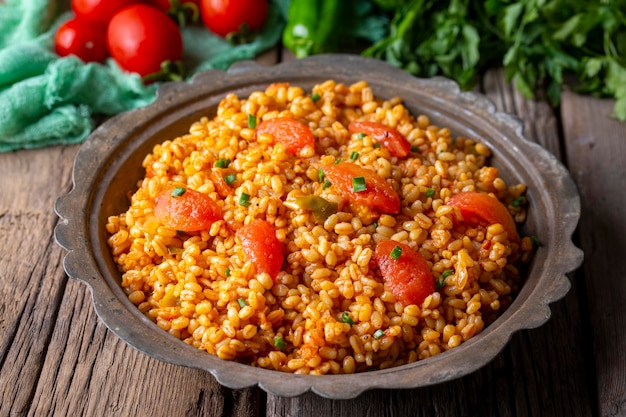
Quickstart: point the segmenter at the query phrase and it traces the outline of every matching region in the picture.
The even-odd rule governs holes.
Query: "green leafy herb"
[[[274,339],[274,346],[281,350],[284,350],[287,346],[286,342],[284,341],[282,336],[281,335],[277,335]]]
[[[390,257],[394,260],[398,260],[402,254],[402,248],[399,246],[395,246],[392,250],[390,254]]]
[[[354,322],[351,318],[348,312],[344,311],[342,314],[342,322],[345,323],[349,324],[351,327],[354,323]]]
[[[171,193],[172,197],[179,197],[185,194],[186,190],[185,188],[181,187],[175,187]]]
[[[420,148],[416,145],[412,145],[410,149],[412,153],[413,152],[417,152],[419,149]]]
[[[319,101],[321,98],[322,97],[318,94],[320,93],[314,92],[311,96],[312,101],[315,102]]]
[[[330,181],[329,180],[325,180],[322,186],[322,188],[323,190],[331,186],[332,185]]]
[[[361,132],[359,133],[357,133],[357,139],[359,140],[363,140],[366,135],[365,133]]]
[[[438,278],[435,283],[435,287],[437,291],[440,291],[445,285],[445,281],[447,277],[453,274],[453,270],[449,269],[445,269],[442,273]]]
[[[559,104],[562,89],[566,84],[581,93],[610,97],[616,100],[614,112],[618,120],[626,121],[626,9],[622,0],[587,1],[557,0],[406,0],[395,6],[388,34],[366,49],[362,54],[384,60],[413,74],[424,77],[443,75],[456,80],[463,89],[470,89],[477,83],[479,75],[488,67],[503,67],[508,81],[514,82],[518,90],[528,98],[533,98],[537,89],[545,87],[547,98],[554,107]]]
[[[230,277],[231,273],[230,267],[229,269],[228,266],[225,270],[225,275],[226,277]]]
[[[377,142],[373,144],[373,148],[377,149],[381,147],[381,144]]]
[[[518,207],[522,204],[525,203],[526,199],[524,196],[520,196],[513,200],[511,204],[514,207]]]
[[[232,183],[236,182],[236,175],[234,174],[229,174],[224,177],[225,182],[229,185],[234,184]]]
[[[341,158],[336,158],[334,162],[335,165],[339,164],[342,160]]]
[[[244,298],[239,298],[237,301],[240,307],[242,308],[246,306],[247,306],[247,304]]]
[[[361,176],[359,177],[353,177],[352,180],[353,190],[356,192],[361,192],[366,190],[367,189],[365,179],[365,178]]]
[[[228,159],[221,158],[217,160],[215,164],[215,167],[220,168],[226,168],[230,165],[231,161],[232,160]]]
[[[323,182],[324,178],[325,178],[325,174],[323,170],[321,169],[319,169],[318,172],[318,180],[319,182]]]
[[[379,339],[384,336],[384,331],[381,329],[379,329],[374,332],[373,336],[375,339]]]
[[[255,115],[249,114],[248,115],[248,128],[252,129],[256,128],[257,124],[257,119]]]
[[[371,224],[373,225],[375,229],[378,228],[378,223],[379,222],[375,221]]]
[[[434,189],[428,188],[425,194],[427,198],[428,196],[429,198],[435,196],[435,192],[436,193]]]
[[[359,153],[355,151],[352,151],[350,155],[350,159],[353,161],[354,161],[359,158]]]
[[[239,198],[239,205],[246,207],[250,206],[251,204],[250,199],[250,195],[244,192],[242,192]]]

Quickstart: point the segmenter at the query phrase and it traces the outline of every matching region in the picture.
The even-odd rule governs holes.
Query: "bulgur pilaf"
[[[280,371],[311,374],[350,373],[393,367],[423,359],[456,347],[478,334],[509,306],[523,279],[522,270],[533,254],[533,241],[487,216],[469,219],[465,208],[450,204],[454,195],[478,193],[498,198],[517,223],[525,221],[525,184],[508,185],[488,163],[490,150],[478,141],[452,137],[450,129],[433,125],[426,115],[412,116],[399,98],[378,99],[364,80],[348,85],[329,80],[308,91],[287,83],[276,83],[243,99],[229,93],[219,104],[215,118],[204,118],[192,124],[187,134],[156,146],[143,162],[147,176],[140,181],[127,211],[107,219],[108,244],[122,273],[121,285],[132,303],[162,329],[193,346],[224,359]],[[426,262],[427,294],[419,298],[404,297],[396,288],[414,279],[408,266],[395,278],[384,271],[382,255],[392,268],[410,252]],[[302,126],[283,127],[292,137],[262,126],[271,119],[294,119]],[[361,170],[343,183],[332,167]],[[377,253],[378,242],[397,242],[385,256]],[[350,128],[354,121],[373,122],[374,130]],[[200,222],[195,211],[202,200],[210,209]],[[249,231],[263,220],[263,242],[255,241],[260,229]],[[174,205],[187,198],[190,203],[184,209]],[[379,189],[366,197],[377,180]],[[398,195],[399,208],[389,202]]]

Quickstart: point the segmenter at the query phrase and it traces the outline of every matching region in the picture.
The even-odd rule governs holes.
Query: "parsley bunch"
[[[562,88],[566,85],[578,92],[616,99],[615,117],[626,122],[626,0],[409,0],[405,0],[394,9],[389,34],[364,51],[364,55],[379,58],[418,76],[427,77],[442,75],[456,80],[462,88],[469,89],[475,85],[481,72],[490,67],[503,66],[508,81],[514,81],[517,89],[531,99],[539,87],[545,88],[551,105],[559,105]]]

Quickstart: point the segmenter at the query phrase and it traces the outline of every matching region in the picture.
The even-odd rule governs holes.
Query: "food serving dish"
[[[511,115],[496,112],[494,105],[485,97],[475,93],[461,92],[454,82],[442,78],[420,79],[380,61],[351,55],[321,55],[268,67],[251,62],[237,63],[228,72],[208,71],[197,75],[189,82],[167,83],[160,88],[155,102],[149,106],[119,115],[102,124],[80,148],[74,166],[72,191],[58,199],[55,210],[62,220],[55,230],[55,240],[68,251],[63,265],[69,276],[90,286],[97,314],[110,329],[131,346],[155,358],[179,365],[198,368],[211,372],[220,383],[230,388],[241,388],[257,385],[274,395],[295,396],[310,390],[329,398],[352,398],[371,388],[411,388],[434,384],[463,376],[488,363],[506,345],[514,331],[538,327],[550,317],[550,303],[563,297],[571,287],[566,275],[580,265],[583,253],[570,241],[580,215],[579,196],[567,171],[549,151],[523,138],[521,122]],[[328,79],[349,84],[365,79],[376,95],[382,98],[401,97],[406,107],[414,114],[425,114],[435,123],[449,128],[454,135],[478,139],[492,149],[491,164],[499,169],[502,177],[510,183],[525,183],[528,187],[529,213],[521,232],[527,235],[536,235],[542,243],[530,265],[526,281],[511,306],[481,333],[456,348],[430,358],[398,367],[361,374],[319,376],[286,374],[223,360],[199,350],[163,332],[130,302],[120,286],[120,274],[109,251],[105,226],[108,217],[123,212],[128,206],[128,193],[134,191],[138,180],[145,175],[141,162],[154,145],[185,133],[193,122],[204,116],[213,116],[218,103],[229,93],[246,96],[274,82],[288,82],[308,89]]]

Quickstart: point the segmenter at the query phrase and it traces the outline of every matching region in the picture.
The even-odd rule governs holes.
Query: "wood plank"
[[[47,349],[47,344],[54,326],[60,300],[67,279],[61,268],[62,251],[52,240],[53,229],[57,221],[52,207],[56,196],[68,189],[71,165],[76,149],[72,147],[56,147],[44,150],[34,150],[0,154],[0,244],[0,342],[0,415],[23,415],[28,409]]]
[[[626,229],[626,193],[626,124],[610,118],[614,102],[577,95],[569,92],[564,94],[562,105],[562,116],[566,155],[581,196],[582,214],[579,229],[581,245],[586,255],[583,265],[584,279],[581,283],[584,297],[589,306],[590,320],[586,328],[593,338],[593,359],[597,375],[598,415],[607,416],[626,416],[626,332],[626,310],[623,305],[626,298]]]

